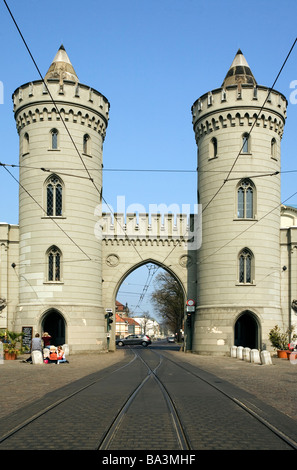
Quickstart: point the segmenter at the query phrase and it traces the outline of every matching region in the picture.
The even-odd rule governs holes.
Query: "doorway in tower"
[[[251,349],[259,349],[259,327],[258,322],[255,316],[252,312],[246,311],[240,315],[235,324],[234,333],[234,344],[237,346],[249,347]]]
[[[42,325],[42,330],[49,333],[51,337],[51,344],[56,346],[65,344],[66,340],[65,335],[65,321],[62,315],[55,309],[50,309],[46,314],[43,320]]]

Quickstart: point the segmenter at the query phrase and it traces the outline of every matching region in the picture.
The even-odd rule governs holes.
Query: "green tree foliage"
[[[160,315],[172,331],[178,335],[178,339],[180,339],[180,331],[183,327],[184,311],[184,297],[182,289],[178,281],[176,281],[172,275],[165,271],[157,274],[155,281],[155,290],[151,296],[151,299],[155,309],[158,310]]]

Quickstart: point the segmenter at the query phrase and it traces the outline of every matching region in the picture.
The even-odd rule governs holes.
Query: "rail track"
[[[81,386],[44,407],[16,426],[0,436],[0,449],[58,449],[123,450],[167,450],[184,451],[206,449],[247,449],[297,449],[297,443],[276,427],[234,396],[223,391],[204,377],[198,369],[192,370],[154,348],[136,348],[128,350],[132,357],[129,362],[106,375]],[[57,433],[54,437],[47,431],[53,427]],[[241,425],[243,429],[244,439],[237,430]],[[58,439],[60,429],[63,439]]]

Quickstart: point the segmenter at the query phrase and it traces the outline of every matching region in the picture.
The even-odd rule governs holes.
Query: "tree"
[[[177,335],[179,341],[181,336],[180,331],[182,329],[184,316],[184,297],[182,289],[179,283],[174,278],[172,275],[165,271],[160,273],[156,276],[155,283],[156,289],[151,295],[151,299],[155,309],[158,309],[161,316],[166,322],[169,328],[171,328]]]

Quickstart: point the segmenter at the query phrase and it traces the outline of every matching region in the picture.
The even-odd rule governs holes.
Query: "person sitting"
[[[46,348],[50,346],[51,338],[52,337],[48,334],[50,333],[44,332],[42,338],[44,344],[44,348]]]
[[[31,356],[23,362],[33,363],[32,362],[32,352],[35,351],[40,351],[42,354],[42,346],[41,339],[39,333],[36,333],[34,338],[31,341]]]
[[[55,346],[50,346],[50,352],[48,360],[49,360],[49,363],[57,363],[57,350]]]
[[[62,346],[58,346],[57,351],[57,364],[63,363],[64,362],[68,362],[65,357],[65,353],[62,348]]]

